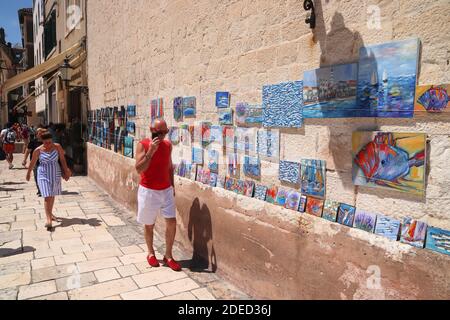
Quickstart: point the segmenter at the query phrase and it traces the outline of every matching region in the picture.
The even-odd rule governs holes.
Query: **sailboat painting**
[[[302,194],[316,197],[321,198],[325,198],[326,176],[326,161],[321,160],[301,159],[301,190]]]
[[[354,116],[357,117],[412,118],[414,113],[414,102],[418,64],[419,48],[419,40],[416,38],[380,44],[361,48],[359,62],[357,94],[357,109]]]
[[[450,255],[450,231],[441,229],[434,227],[428,227],[426,239],[426,243],[425,248],[439,252],[445,254]]]
[[[355,63],[332,66],[304,72],[303,102],[304,100],[303,115],[304,118],[341,118],[352,117],[356,108],[357,73],[358,65]]]
[[[446,112],[450,112],[450,100],[449,96],[450,92],[450,84],[446,84],[442,85],[429,85],[417,86],[416,88],[415,109],[415,113],[419,112],[438,113]]]
[[[400,240],[402,243],[406,243],[416,247],[423,248],[425,243],[426,232],[427,228],[427,224],[424,222],[409,218],[405,218],[402,224],[401,231],[401,236]]]

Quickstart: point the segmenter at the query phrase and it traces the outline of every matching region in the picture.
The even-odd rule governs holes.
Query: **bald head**
[[[165,120],[161,118],[154,119],[150,127],[150,130],[152,134],[157,132],[160,137],[163,136],[168,133],[169,130],[168,129],[167,124]]]

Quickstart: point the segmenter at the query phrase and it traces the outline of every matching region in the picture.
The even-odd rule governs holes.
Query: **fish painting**
[[[417,86],[416,89],[415,112],[425,111],[431,113],[450,112],[450,100],[449,96],[450,88],[450,84],[444,84],[446,85],[428,86]]]
[[[424,222],[409,218],[405,218],[402,224],[400,241],[403,243],[406,243],[419,248],[423,248],[424,247],[427,228],[427,224]]]
[[[396,241],[398,240],[398,238],[400,230],[400,225],[401,225],[400,221],[386,216],[378,215],[377,217],[375,230],[374,231],[375,234],[383,236],[391,240]]]
[[[416,194],[423,195],[425,187],[425,179],[426,139],[425,134],[417,133],[394,133],[376,132],[372,133],[364,132],[354,132],[352,138],[354,159],[353,170],[353,181],[355,185],[363,185],[377,187],[382,187]]]
[[[445,254],[450,255],[450,231],[434,227],[428,227],[426,239],[426,243],[425,248],[428,249],[433,250],[437,252]]]

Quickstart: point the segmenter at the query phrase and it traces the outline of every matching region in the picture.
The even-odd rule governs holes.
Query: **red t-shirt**
[[[168,188],[172,185],[171,180],[171,143],[167,140],[163,140],[159,145],[158,149],[154,154],[151,159],[150,164],[146,171],[142,172],[141,175],[140,185],[146,188],[154,190],[163,190]],[[145,139],[140,142],[143,145],[146,152],[148,151],[151,145],[152,141],[149,139]]]

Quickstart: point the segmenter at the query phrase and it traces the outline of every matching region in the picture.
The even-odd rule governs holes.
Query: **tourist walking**
[[[24,144],[22,153],[24,153],[25,154],[27,149],[28,143],[29,145],[30,130],[26,124],[22,124],[21,130],[21,134]]]
[[[172,146],[170,140],[164,139],[169,131],[166,122],[161,119],[156,119],[150,127],[152,135],[152,140],[147,138],[141,141],[137,146],[136,161],[136,169],[140,176],[140,183],[138,191],[138,210],[137,221],[144,226],[144,232],[148,250],[147,262],[153,267],[158,267],[159,263],[155,255],[153,244],[153,231],[157,216],[160,212],[166,221],[166,251],[163,260],[165,264],[175,271],[181,271],[181,266],[173,259],[172,250],[176,232],[176,218],[175,197],[173,164],[171,158]]]
[[[26,180],[30,182],[31,172],[39,159],[39,164],[37,172],[37,179],[41,196],[45,198],[44,205],[47,221],[45,226],[50,232],[52,229],[52,222],[59,219],[52,214],[55,198],[55,196],[61,195],[61,177],[68,181],[71,175],[71,172],[67,165],[62,147],[58,144],[53,143],[51,134],[47,132],[41,135],[42,145],[37,148],[33,153],[32,160],[27,173]]]
[[[32,131],[30,137],[30,141],[27,146],[27,149],[22,164],[25,168],[27,164],[27,160],[28,156],[29,156],[31,164],[31,162],[34,151],[35,150],[42,145],[42,143],[41,138],[42,134],[49,132],[47,130],[42,128],[38,128],[35,135]],[[36,195],[41,196],[37,179],[37,172],[39,165],[39,160],[37,160],[36,164],[33,170],[34,177],[37,189],[38,191]]]
[[[13,155],[15,148],[15,144],[17,137],[14,127],[9,124],[8,124],[5,129],[2,130],[0,134],[0,140],[2,143],[2,148],[6,155],[6,159],[9,164],[9,169],[13,169],[14,165],[13,164]]]

